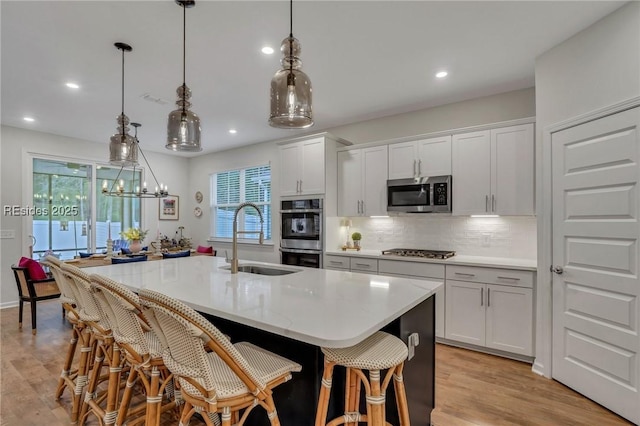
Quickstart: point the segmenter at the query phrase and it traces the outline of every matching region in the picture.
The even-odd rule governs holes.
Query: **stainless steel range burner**
[[[454,256],[456,252],[452,251],[426,250],[416,249],[411,249],[396,248],[388,250],[383,250],[381,255],[391,255],[413,257],[417,257],[439,259],[446,259]]]

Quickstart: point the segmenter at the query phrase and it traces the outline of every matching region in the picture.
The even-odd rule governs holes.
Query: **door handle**
[[[299,182],[299,191],[301,194],[302,190],[302,185],[303,181],[301,179]]]
[[[490,288],[488,288],[487,291],[488,292],[487,297],[487,307],[490,307]]]
[[[496,210],[495,204],[496,206],[495,200],[495,196],[493,195],[491,196],[492,202],[492,212],[495,212]]]
[[[550,268],[550,271],[554,273],[559,275],[563,274],[564,271],[562,267],[558,266],[555,266],[554,268],[553,264]]]
[[[413,173],[414,177],[417,176],[416,171],[416,161],[414,158],[413,165]]]
[[[481,305],[479,306],[483,306],[484,304],[484,288],[481,288]]]
[[[362,200],[361,203],[361,212],[364,216],[365,212],[365,209],[364,200]]]
[[[418,162],[418,176],[422,175],[421,174],[421,159],[419,159]]]
[[[485,212],[488,212],[489,211],[488,204],[489,197],[487,194],[485,197]]]

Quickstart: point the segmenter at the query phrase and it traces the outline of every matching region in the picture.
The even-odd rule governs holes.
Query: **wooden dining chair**
[[[232,343],[214,326],[200,314],[183,303],[160,293],[141,288],[139,295],[143,307],[149,310],[158,323],[150,323],[158,335],[163,335],[169,348],[163,355],[164,363],[178,379],[182,397],[185,401],[180,423],[186,425],[196,412],[201,412],[206,425],[213,426],[212,415],[219,414],[222,420],[222,426],[243,425],[253,408],[260,406],[265,410],[272,426],[279,426],[280,422],[272,395],[274,388],[290,379],[291,373],[301,371],[301,365],[247,342]]]
[[[36,280],[32,278],[28,267],[24,267],[13,265],[10,267],[13,271],[17,286],[19,295],[19,328],[22,328],[24,304],[26,302],[30,303],[31,309],[32,334],[37,334],[37,312],[36,305],[38,301],[54,299],[60,297],[60,291],[54,277],[49,277],[42,279]]]

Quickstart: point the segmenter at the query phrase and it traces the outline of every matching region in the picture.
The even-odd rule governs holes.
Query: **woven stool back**
[[[60,268],[62,272],[69,279],[68,283],[74,286],[80,302],[80,312],[79,310],[80,319],[95,328],[101,333],[110,334],[111,325],[108,318],[114,314],[109,311],[105,312],[95,298],[90,282],[90,276],[79,268],[69,264],[62,264]]]

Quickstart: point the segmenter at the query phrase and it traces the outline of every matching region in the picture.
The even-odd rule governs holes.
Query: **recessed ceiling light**
[[[229,133],[234,134],[238,133],[237,132],[237,130],[235,129],[231,129],[230,128]]]
[[[262,53],[269,55],[274,53],[274,49],[272,47],[266,46],[261,49]]]
[[[35,119],[31,117],[26,116],[22,118],[24,119],[22,120],[29,122],[34,122],[35,120]]]
[[[443,78],[447,76],[448,74],[449,73],[445,71],[441,71],[435,74],[437,75],[434,75],[438,78]]]
[[[81,87],[78,84],[70,82],[67,82],[66,85],[69,88],[74,89],[78,89]]]

